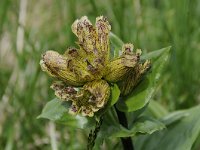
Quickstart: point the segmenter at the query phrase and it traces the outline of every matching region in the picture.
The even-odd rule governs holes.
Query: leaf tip
[[[41,119],[42,117],[41,113],[40,115],[37,116],[36,119]]]

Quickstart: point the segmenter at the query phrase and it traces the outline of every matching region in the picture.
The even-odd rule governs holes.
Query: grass
[[[147,52],[171,45],[173,51],[170,63],[162,78],[162,88],[158,89],[155,99],[164,105],[168,110],[172,110],[192,107],[200,102],[200,81],[199,76],[200,72],[199,68],[200,60],[199,56],[200,50],[200,10],[200,2],[197,0],[170,0],[166,1],[150,0],[116,0],[104,0],[100,1],[88,0],[81,1],[73,0],[30,1],[26,0],[10,1],[12,0],[1,0],[0,3],[0,100],[0,149],[55,149],[81,149],[81,145],[85,144],[86,140],[86,136],[84,132],[74,129],[69,129],[60,125],[55,124],[45,120],[37,120],[36,118],[40,113],[45,103],[54,97],[52,92],[49,88],[51,81],[41,70],[39,64],[40,56],[45,50],[54,49],[63,53],[68,46],[75,45],[76,38],[71,31],[71,25],[74,20],[86,14],[94,23],[96,16],[102,15],[107,16],[112,25],[112,32],[119,36],[125,42],[129,42],[134,43],[135,47],[140,48]],[[19,16],[23,17],[25,13],[25,24],[19,20]],[[23,41],[21,48],[15,43]],[[20,4],[27,2],[26,6],[20,7]],[[108,150],[110,144],[106,144]],[[22,38],[19,34],[23,34]]]

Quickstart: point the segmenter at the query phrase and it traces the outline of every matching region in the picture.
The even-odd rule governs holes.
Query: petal
[[[84,116],[88,116],[91,117],[95,114],[94,113],[105,106],[110,96],[110,88],[108,83],[104,80],[94,80],[94,81],[86,83],[82,88],[76,88],[68,86],[63,82],[59,81],[53,83],[51,87],[54,91],[55,89],[55,95],[60,99],[68,101],[72,101],[72,104],[69,110],[69,113],[73,114],[77,114],[80,113]]]
[[[109,66],[109,70],[105,76],[104,75],[104,79],[110,82],[117,82],[123,80],[126,75],[127,74],[129,73],[131,69],[135,67],[139,61],[140,57],[138,54],[139,53],[133,53],[133,45],[128,43],[129,44],[124,44],[122,47],[122,54],[119,58],[115,59],[114,60],[110,62]]]
[[[81,108],[81,112],[82,116],[86,116],[93,117],[94,115],[94,114],[93,110],[89,107],[82,106]]]
[[[72,103],[71,107],[69,109],[69,113],[73,115],[77,115],[80,110],[80,109],[76,104]]]
[[[138,64],[129,72],[122,81],[118,82],[118,85],[120,89],[122,95],[126,95],[130,93],[138,84],[142,79],[143,77],[150,68],[151,64],[149,60],[146,60],[144,63],[140,64]]]
[[[71,110],[70,108],[70,113],[73,113],[74,111],[74,114],[78,112],[82,114],[83,116],[87,116],[91,117],[95,114],[94,113],[105,106],[109,98],[110,94],[110,88],[107,82],[103,80],[94,80],[96,81],[89,82],[84,85],[82,89],[79,90],[75,96],[71,99],[72,103]]]
[[[78,43],[80,47],[79,53],[82,54],[83,58],[85,58],[85,62],[87,62],[87,70],[92,74],[98,79],[102,78],[103,75],[105,70],[106,65],[105,64],[105,59],[106,55],[103,55],[101,52],[101,48],[99,43],[98,45],[98,38],[96,30],[86,16],[85,16],[80,19],[75,21],[72,26],[72,30],[74,34],[78,37],[79,41]]]
[[[100,52],[100,55],[101,53],[104,57],[106,62],[107,61],[109,60],[110,48],[109,39],[109,35],[111,28],[111,27],[106,17],[101,16],[96,18],[96,30],[98,38],[98,42],[97,45],[98,45],[97,47]]]
[[[96,42],[97,38],[95,30],[92,25],[91,23],[86,16],[83,16],[80,20],[76,20],[72,25],[72,32],[78,37],[80,46],[87,52],[95,52],[96,46]]]
[[[83,86],[83,88],[85,91],[89,91],[89,92],[91,95],[89,101],[88,101],[94,108],[95,109],[96,107],[99,108],[103,107],[107,102],[109,98],[110,94],[110,88],[108,83],[104,80],[96,80],[92,82],[90,82],[88,83]]]
[[[141,51],[142,50],[136,50],[136,53],[133,52],[134,47],[133,44],[129,43],[125,44],[122,46],[122,51],[123,53],[121,57],[122,57],[122,60],[123,64],[124,64],[128,67],[135,67],[136,63],[138,63],[140,59]]]
[[[133,54],[133,50],[134,48],[133,44],[129,43],[122,45],[122,53],[126,55],[127,54]]]
[[[72,63],[71,59],[68,58],[63,56],[58,53],[54,51],[47,51],[42,55],[42,59],[40,62],[40,63],[42,70],[46,72],[52,76],[57,78],[65,82],[66,84],[74,86],[79,86],[84,84],[87,80],[86,78],[82,79],[78,73],[73,70],[77,70],[75,67],[79,65],[78,63],[76,66],[70,67],[70,66]],[[85,71],[86,72],[84,69],[83,72]]]
[[[109,65],[109,72],[108,70],[107,75],[104,76],[104,79],[109,82],[116,82],[122,80],[127,73],[131,70],[131,68],[126,66],[123,62],[122,60],[124,59],[120,58],[117,58],[119,59],[116,59],[112,61],[111,62]]]
[[[95,75],[98,73],[98,69],[94,68],[89,62],[87,59],[86,55],[83,51],[75,49],[76,48],[68,48],[64,55],[68,58],[68,68],[74,72],[78,77],[79,80],[86,82],[91,81],[97,78],[99,77]],[[103,76],[99,76],[100,79]]]
[[[58,82],[54,82],[51,86],[51,88],[55,91],[55,95],[60,99],[68,101],[74,99],[74,98],[77,93],[76,89],[72,87],[68,86],[66,86],[64,82],[60,81],[56,81]]]

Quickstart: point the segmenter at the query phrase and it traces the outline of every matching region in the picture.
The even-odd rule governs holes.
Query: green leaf
[[[69,105],[70,107],[69,103],[65,102],[62,101],[56,98],[52,100],[47,103],[43,109],[42,112],[37,118],[46,118],[50,120],[55,121],[59,119],[63,116],[63,114],[67,113],[68,111]]]
[[[200,133],[200,106],[198,106],[188,110],[183,111],[188,115],[177,121],[176,122],[172,122],[170,121],[175,119],[174,118],[178,118],[173,115],[169,116],[167,120],[172,123],[168,125],[167,129],[159,132],[157,132],[151,135],[147,135],[139,136],[139,137],[135,139],[135,143],[136,149],[141,150],[173,150],[189,150],[191,149],[193,144],[198,137]]]
[[[139,134],[151,134],[156,131],[159,130],[161,130],[166,127],[165,126],[163,123],[157,120],[144,116],[138,117],[138,119],[134,121],[134,123],[127,129],[118,123],[117,118],[115,113],[112,109],[108,111],[104,117],[104,119],[99,135],[100,133],[100,137],[108,138],[109,137],[124,137],[135,136]]]
[[[137,120],[130,129],[127,129],[120,125],[119,129],[121,129],[117,132],[114,132],[111,137],[124,137],[135,136],[139,134],[151,134],[156,131],[161,130],[165,128],[165,125],[159,121],[154,119],[142,116],[137,119]]]
[[[124,44],[122,40],[121,39],[111,32],[110,32],[109,36],[111,44],[111,46],[115,47],[114,48],[114,52],[112,53],[114,53],[114,57],[118,57],[119,55],[120,50],[122,49],[122,45]]]
[[[176,122],[183,118],[184,117],[189,116],[189,113],[186,111],[176,111],[174,112],[169,114],[161,119],[161,120],[166,126],[171,125],[171,124]]]
[[[117,85],[118,84],[113,84],[115,85],[111,86],[111,94],[109,102],[110,100],[110,106],[112,106],[116,103],[119,98],[120,94],[120,90]]]
[[[147,110],[151,113],[154,117],[159,118],[166,116],[169,112],[165,109],[167,108],[165,108],[160,104],[154,100],[151,100],[150,102]]]
[[[141,56],[141,60],[154,59],[158,58],[167,50],[165,49],[169,49],[172,47],[170,46],[165,48],[164,48],[150,52],[145,54]]]
[[[158,84],[159,79],[163,70],[167,63],[169,55],[170,47],[169,47],[159,50],[159,55],[155,52],[153,52],[157,54],[155,56],[156,56],[160,57],[155,60],[155,57],[152,61],[152,72],[148,74],[146,78],[133,90],[133,92],[123,99],[121,100],[117,103],[117,107],[120,111],[127,112],[135,111],[142,108],[143,107],[147,104],[154,94],[155,92],[155,90]],[[151,57],[151,59],[154,55],[150,55]]]
[[[138,110],[126,113],[126,115],[129,127],[130,126],[132,126],[138,118],[140,116],[145,112],[148,107],[149,103],[148,102],[145,106],[140,109],[138,109]]]
[[[36,118],[40,119],[38,118],[43,118],[48,119],[55,122],[63,124],[67,126],[72,126],[78,128],[87,128],[93,126],[95,122],[94,118],[84,117],[78,115],[74,116],[68,113],[69,106],[72,105],[68,102],[59,100],[60,99],[55,98],[47,103],[43,109],[41,114]]]

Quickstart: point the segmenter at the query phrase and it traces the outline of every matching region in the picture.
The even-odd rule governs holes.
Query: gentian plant
[[[78,37],[77,47],[69,47],[64,54],[59,54],[58,52],[51,50],[46,51],[42,56],[40,63],[42,69],[56,80],[51,86],[55,93],[56,98],[49,102],[43,110],[39,118],[46,118],[70,126],[76,126],[77,128],[90,129],[87,148],[92,149],[96,143],[97,147],[104,139],[112,137],[120,137],[123,145],[124,149],[134,149],[131,137],[141,134],[150,134],[157,130],[162,130],[165,126],[160,122],[152,118],[142,115],[155,91],[159,80],[160,74],[168,58],[169,47],[143,55],[141,49],[134,49],[133,43],[124,43],[115,35],[111,31],[111,26],[106,17],[101,16],[96,18],[96,22],[94,26],[85,15],[72,24],[72,32]],[[73,121],[77,123],[72,123]]]

